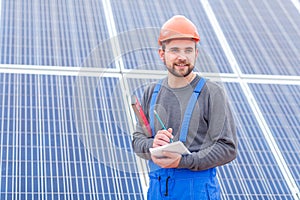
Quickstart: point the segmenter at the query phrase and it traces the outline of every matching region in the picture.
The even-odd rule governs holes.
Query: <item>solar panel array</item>
[[[130,106],[130,95],[135,94],[141,98],[144,87],[150,82],[165,76],[166,72],[157,54],[157,38],[160,26],[169,18],[175,14],[183,14],[192,20],[199,28],[201,39],[199,47],[200,53],[196,63],[196,70],[199,74],[221,83],[228,94],[236,119],[239,141],[239,153],[237,159],[229,164],[218,168],[218,175],[222,191],[222,199],[300,199],[300,114],[300,2],[295,0],[287,1],[281,0],[267,1],[253,0],[247,1],[203,0],[181,1],[177,0],[157,2],[149,1],[87,0],[55,2],[51,1],[17,0],[15,1],[0,1],[0,72],[0,168],[1,172],[0,185],[0,199],[144,199],[148,183],[146,162],[134,156],[131,146],[131,133],[134,128],[135,118]]]

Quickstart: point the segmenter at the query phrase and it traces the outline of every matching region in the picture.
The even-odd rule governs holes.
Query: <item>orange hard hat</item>
[[[200,37],[197,30],[196,26],[188,19],[184,16],[180,15],[176,15],[171,18],[162,26],[158,40],[159,45],[161,46],[163,41],[170,40],[168,39],[183,38],[191,38],[195,40],[195,42],[199,42],[200,41]]]

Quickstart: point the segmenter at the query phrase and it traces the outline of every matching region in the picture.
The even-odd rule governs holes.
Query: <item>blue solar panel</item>
[[[115,199],[130,199],[130,196],[142,197],[139,176],[137,172],[134,155],[130,147],[130,136],[128,132],[128,125],[127,118],[115,112],[122,112],[119,108],[107,108],[92,103],[95,114],[105,112],[115,119],[96,120],[94,115],[88,116],[83,123],[73,119],[75,114],[79,114],[74,106],[77,105],[77,100],[81,101],[98,100],[102,103],[113,101],[113,104],[120,101],[112,100],[113,96],[109,87],[112,82],[116,83],[118,79],[106,79],[106,88],[101,85],[98,90],[102,95],[83,97],[77,87],[78,79],[73,77],[33,75],[0,74],[1,86],[0,104],[1,122],[0,152],[1,158],[0,166],[1,170],[0,193],[2,199],[16,198],[20,195],[28,197],[35,193],[40,198],[48,196],[54,199],[59,198],[80,198],[80,194],[83,198],[101,199],[105,196]],[[97,89],[98,78],[85,78],[81,79],[86,85],[86,89]],[[92,109],[86,103],[82,111]],[[86,124],[86,129],[81,128],[80,123]],[[102,144],[104,138],[111,144]],[[114,87],[115,92],[119,92],[120,88]],[[86,91],[90,94],[97,91]],[[95,144],[91,139],[97,140]],[[102,129],[92,128],[96,126]],[[103,132],[95,132],[100,129]]]
[[[20,1],[1,1],[0,40],[0,199],[143,199],[148,182],[146,162],[135,157],[131,147],[131,134],[136,120],[130,107],[129,97],[132,93],[141,98],[145,86],[150,82],[156,80],[166,73],[157,52],[158,47],[157,40],[159,29],[166,20],[175,14],[183,14],[192,20],[199,29],[201,39],[195,71],[207,73],[208,78],[224,80],[224,84],[234,110],[238,128],[239,144],[239,156],[233,162],[218,169],[223,199],[299,199],[300,179],[299,120],[299,52],[300,42],[299,3],[295,1],[263,1],[259,0],[243,1],[223,1],[209,0],[183,2],[178,0],[158,2],[133,0],[129,1],[108,1],[86,0],[70,2],[42,2],[18,0]],[[272,81],[268,84],[262,84],[268,80]],[[282,153],[283,161],[278,158]],[[278,145],[278,151],[273,150]]]
[[[242,90],[238,83],[226,83],[227,92],[231,100],[232,105],[237,118],[236,120],[238,129],[239,145],[239,153],[237,159],[228,165],[222,166],[219,170],[219,175],[221,179],[221,186],[223,190],[224,199],[247,199],[250,195],[252,199],[293,199],[293,196],[287,183],[284,179],[283,175],[277,164],[273,154],[260,128],[252,110],[250,108],[246,98],[243,94]]]
[[[1,30],[1,45],[0,52],[2,64],[16,64],[39,65],[64,66],[80,66],[85,59],[95,47],[96,49],[100,43],[108,38],[108,34],[104,16],[98,13],[104,13],[102,3],[98,1],[82,1],[71,2],[60,2],[59,4],[50,2],[37,3],[33,1],[2,1],[2,8],[1,27],[7,27]]]
[[[292,174],[295,179],[299,188],[300,184],[300,171],[299,166],[297,166],[300,161],[300,139],[298,135],[300,131],[300,105],[299,101],[300,95],[300,85],[287,85],[265,84],[251,84],[251,88],[256,98],[256,100],[271,130],[288,165],[291,170]],[[273,103],[266,103],[271,102]]]
[[[293,5],[291,1],[286,2],[280,1],[269,2],[257,0],[252,1],[231,1],[225,3],[221,1],[210,1],[213,10],[233,52],[243,73],[248,74],[260,74],[283,75],[300,75],[299,67],[300,63],[299,55],[300,53],[300,43],[299,36],[300,22],[299,13]]]

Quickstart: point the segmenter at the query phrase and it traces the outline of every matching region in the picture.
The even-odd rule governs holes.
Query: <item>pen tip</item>
[[[154,110],[154,114],[157,114],[156,110]]]

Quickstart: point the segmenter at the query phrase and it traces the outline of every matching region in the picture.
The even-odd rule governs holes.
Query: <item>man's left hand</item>
[[[165,151],[163,153],[164,157],[159,157],[151,156],[153,162],[159,166],[163,168],[177,168],[180,162],[182,156],[181,155],[181,154]]]

